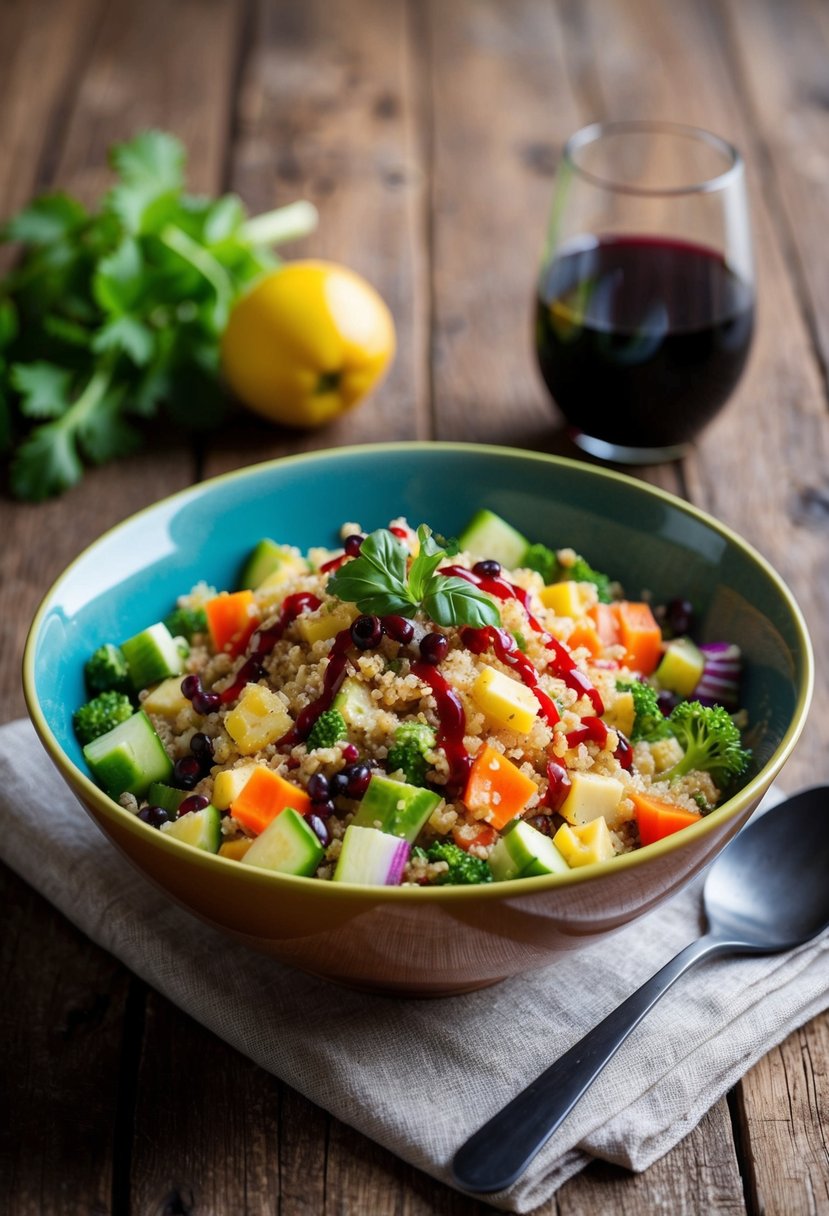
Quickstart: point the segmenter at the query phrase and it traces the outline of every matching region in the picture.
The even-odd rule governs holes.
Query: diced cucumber
[[[375,704],[367,687],[352,677],[348,677],[344,681],[331,706],[339,710],[348,725],[353,726],[366,725],[369,714],[374,712]]]
[[[136,690],[141,690],[165,678],[181,674],[185,665],[178,646],[166,625],[160,622],[144,630],[122,643],[121,649],[127,661],[130,678]]]
[[[374,774],[353,819],[355,826],[379,829],[384,833],[403,838],[412,844],[441,800],[441,796],[433,791]]]
[[[277,571],[287,560],[294,561],[294,555],[270,538],[263,538],[257,544],[246,559],[239,576],[238,590],[257,589],[266,579]]]
[[[520,567],[529,548],[529,541],[520,533],[497,514],[485,508],[477,511],[461,533],[459,539],[460,548],[484,559],[496,560],[507,569]]]
[[[281,811],[252,843],[241,859],[241,863],[265,869],[298,876],[312,876],[324,855],[324,850],[318,837],[300,814],[292,808],[288,807]]]
[[[497,841],[489,857],[489,862],[494,881],[504,881],[518,877],[526,877],[569,872],[570,866],[550,839],[525,821],[517,819]]]
[[[171,817],[175,816],[182,801],[189,796],[189,792],[158,782],[152,782],[146,794],[148,804],[152,806],[161,806]]]
[[[352,822],[346,830],[339,859],[333,877],[334,881],[355,883],[363,885],[399,885],[410,850],[409,842],[370,827],[361,827]]]
[[[704,655],[688,637],[681,637],[668,642],[664,655],[653,676],[662,688],[687,698],[692,695],[703,673],[705,662]]]
[[[173,766],[146,713],[139,711],[127,720],[85,746],[83,750],[85,759],[95,778],[110,797],[117,799],[123,792],[129,792],[140,798],[144,796],[152,782],[166,782],[172,774]]]
[[[189,812],[180,818],[162,826],[161,832],[196,848],[212,853],[217,853],[221,843],[221,814],[212,804],[200,810]]]

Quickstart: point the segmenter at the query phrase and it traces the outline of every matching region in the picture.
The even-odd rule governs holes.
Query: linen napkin
[[[436,1178],[449,1183],[451,1157],[467,1136],[696,935],[701,929],[701,881],[614,937],[569,955],[548,967],[473,994],[438,1000],[408,1000],[365,995],[327,984],[248,951],[169,902],[111,846],[52,768],[28,721],[0,728],[0,856],[93,940],[204,1025],[323,1108]],[[713,960],[681,979],[641,1024],[520,1180],[486,1202],[515,1213],[529,1213],[594,1156],[641,1171],[679,1142],[753,1063],[799,1026],[829,1006],[829,934],[786,956]]]

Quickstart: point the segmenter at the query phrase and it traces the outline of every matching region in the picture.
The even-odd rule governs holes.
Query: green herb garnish
[[[457,552],[457,546],[450,544],[439,546],[426,524],[416,530],[420,546],[418,556],[408,565],[409,551],[388,529],[379,529],[366,536],[361,545],[359,556],[341,566],[329,579],[328,591],[342,600],[355,603],[361,612],[379,615],[394,614],[412,618],[421,608],[435,623],[446,626],[471,626],[500,625],[500,612],[492,599],[477,587],[461,578],[436,572],[441,561]]]
[[[131,452],[142,440],[136,423],[155,414],[162,403],[170,420],[195,430],[216,424],[225,405],[218,377],[218,342],[235,299],[248,283],[279,263],[267,247],[308,232],[315,224],[315,210],[303,202],[249,220],[240,200],[230,194],[215,200],[184,194],[184,147],[168,133],[149,131],[112,149],[111,161],[118,180],[94,213],[63,193],[38,198],[0,229],[0,239],[23,244],[19,266],[0,283],[0,450],[11,457],[10,489],[20,498],[38,500],[59,493],[80,480],[85,463],[100,463]]]

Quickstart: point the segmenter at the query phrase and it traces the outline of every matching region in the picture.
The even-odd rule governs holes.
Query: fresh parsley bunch
[[[218,377],[218,342],[235,298],[248,283],[278,263],[268,247],[311,231],[317,219],[313,206],[301,202],[250,220],[238,197],[204,198],[184,193],[185,148],[172,135],[150,130],[110,151],[117,181],[94,213],[63,193],[39,198],[0,229],[0,239],[25,246],[17,267],[0,285],[0,451],[10,459],[10,487],[17,497],[36,501],[61,492],[81,479],[84,462],[100,463],[132,451],[142,439],[135,423],[154,415],[161,404],[175,423],[196,430],[217,423],[225,403]]]
[[[440,547],[426,524],[418,527],[419,553],[409,564],[409,552],[405,545],[387,529],[380,529],[367,535],[361,544],[359,556],[345,563],[328,580],[327,591],[343,600],[355,603],[361,612],[379,615],[394,614],[411,618],[421,609],[435,623],[446,626],[471,626],[500,625],[500,613],[494,601],[476,586],[461,578],[438,573],[437,568],[443,560],[458,551],[456,542]]]

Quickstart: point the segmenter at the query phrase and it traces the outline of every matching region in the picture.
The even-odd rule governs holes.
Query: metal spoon
[[[460,1148],[453,1159],[452,1176],[459,1187],[475,1193],[492,1193],[508,1187],[519,1177],[578,1102],[635,1027],[676,980],[701,960],[727,953],[773,954],[802,945],[829,927],[829,785],[805,790],[782,802],[749,824],[723,851],[710,868],[704,889],[704,908],[709,928],[707,933],[691,943],[478,1130]]]

